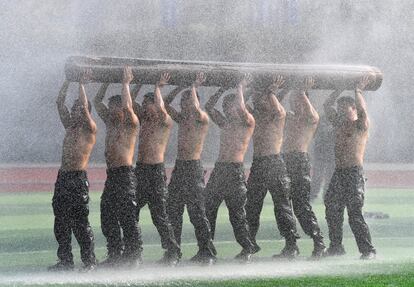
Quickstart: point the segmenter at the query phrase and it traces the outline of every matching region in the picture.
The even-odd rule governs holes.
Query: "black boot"
[[[248,250],[243,249],[240,253],[235,256],[235,259],[242,263],[250,263],[251,261],[252,256],[252,252],[246,251]]]
[[[175,267],[177,264],[178,266],[180,256],[175,252],[167,251],[166,251],[161,259],[157,261],[158,264],[167,265],[165,266]]]
[[[74,264],[73,262],[63,261],[58,261],[56,264],[48,267],[48,271],[72,271],[74,268]]]
[[[313,237],[314,245],[314,249],[311,256],[311,259],[319,259],[323,257],[327,256],[327,250],[323,242],[323,237],[320,235]]]
[[[197,264],[199,264],[205,266],[210,266],[216,263],[216,257],[209,252],[204,252],[206,251],[199,250],[197,254],[190,259],[190,262]]]
[[[95,262],[91,262],[91,263],[84,264],[79,270],[80,272],[85,273],[91,272],[95,270],[96,270],[97,264]]]
[[[109,255],[109,253],[105,260],[99,262],[98,266],[101,267],[108,268],[106,267],[111,268],[119,266],[121,262],[121,256],[120,254],[114,255],[115,254]]]
[[[343,246],[344,245],[330,245],[328,249],[327,250],[327,256],[341,256],[346,254],[345,250]]]
[[[123,267],[130,268],[134,268],[138,267],[143,264],[142,256],[141,254],[127,255],[124,253],[121,259],[121,263]]]
[[[296,240],[287,240],[286,243],[285,247],[282,250],[280,254],[277,254],[272,257],[275,259],[292,259],[296,258],[299,254],[299,249],[296,243]]]
[[[362,260],[372,260],[376,258],[376,253],[373,249],[372,251],[370,251],[362,253],[362,254],[360,258]]]

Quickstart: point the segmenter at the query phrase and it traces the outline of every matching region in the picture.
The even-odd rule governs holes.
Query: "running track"
[[[7,165],[5,166],[0,166],[0,192],[26,192],[37,191],[52,192],[58,171],[58,165],[50,165],[46,166],[42,165],[37,166],[33,165]],[[367,187],[386,188],[414,188],[414,166],[410,165],[374,165],[367,165],[365,172],[368,179],[367,183]],[[88,175],[90,183],[90,190],[95,191],[102,191],[106,175],[104,166],[94,166],[88,168]],[[205,178],[207,179],[211,171],[209,167]],[[171,168],[167,168],[167,175],[169,176],[171,172]],[[245,173],[248,174],[248,169]]]

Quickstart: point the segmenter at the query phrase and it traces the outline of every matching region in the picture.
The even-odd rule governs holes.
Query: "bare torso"
[[[220,140],[220,149],[218,161],[221,162],[229,162],[240,163],[244,161],[244,156],[247,150],[249,142],[254,130],[254,124],[250,126],[239,124],[241,123],[228,123],[221,129]]]
[[[275,155],[280,153],[283,140],[283,130],[285,123],[285,115],[279,119],[275,119],[274,117],[264,116],[258,114],[254,114],[256,124],[253,135],[253,140],[254,156],[260,156]]]
[[[143,117],[141,121],[141,126],[139,138],[139,144],[138,159],[139,163],[152,164],[164,163],[164,156],[166,148],[169,138],[170,132],[172,125],[172,119],[168,114],[165,122],[161,122],[158,120],[153,120],[150,118]]]
[[[191,117],[185,118],[179,123],[178,136],[178,143],[177,158],[180,160],[200,160],[204,142],[204,141],[208,131],[208,119],[207,115],[203,112],[206,119],[205,121],[200,121],[195,119]]]
[[[96,141],[96,132],[93,132],[88,129],[84,127],[68,127],[66,131],[65,137],[63,143],[62,160],[61,169],[67,171],[74,171],[85,170],[87,166],[91,152]]]
[[[335,148],[335,163],[337,168],[344,168],[356,166],[362,166],[364,157],[365,149],[368,137],[368,130],[362,130],[358,128],[357,123],[358,122],[348,123],[349,124],[338,125],[335,130],[336,135]]]
[[[134,150],[139,128],[137,124],[123,123],[114,123],[108,122],[106,126],[107,129],[105,143],[105,154],[107,166],[109,168],[114,168],[124,166],[132,166],[133,162]]]
[[[286,125],[285,129],[283,146],[284,152],[308,152],[308,148],[317,128],[318,122],[310,122],[306,119],[300,117],[289,112],[286,118]]]

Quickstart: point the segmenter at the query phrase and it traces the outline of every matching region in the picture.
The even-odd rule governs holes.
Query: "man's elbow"
[[[319,122],[320,118],[319,113],[318,115],[317,113],[313,115],[314,120],[317,124]]]

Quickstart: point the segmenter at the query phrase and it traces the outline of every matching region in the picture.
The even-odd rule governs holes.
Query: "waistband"
[[[309,153],[307,152],[299,152],[293,151],[295,152],[291,152],[283,153],[283,157],[286,159],[309,159]]]
[[[126,173],[134,170],[132,166],[119,166],[121,167],[108,168],[106,171],[107,175],[117,174],[122,173]]]
[[[178,160],[178,158],[175,162],[175,166],[176,168],[183,167],[188,167],[201,166],[201,160]]]
[[[69,171],[60,169],[58,172],[58,177],[70,178],[81,177],[86,177],[87,175],[87,174],[86,170],[79,170]]]
[[[143,169],[153,170],[154,169],[164,169],[165,167],[164,163],[150,164],[143,163],[139,162],[136,163],[136,168]]]
[[[282,160],[282,158],[281,154],[271,154],[273,155],[259,156],[254,156],[253,158],[253,162],[259,162],[273,160]]]
[[[351,166],[353,167],[339,168],[335,168],[335,172],[343,173],[350,172],[363,172],[363,167],[361,166]]]
[[[243,169],[244,167],[244,166],[243,162],[216,162],[215,164],[215,168],[226,168]]]

